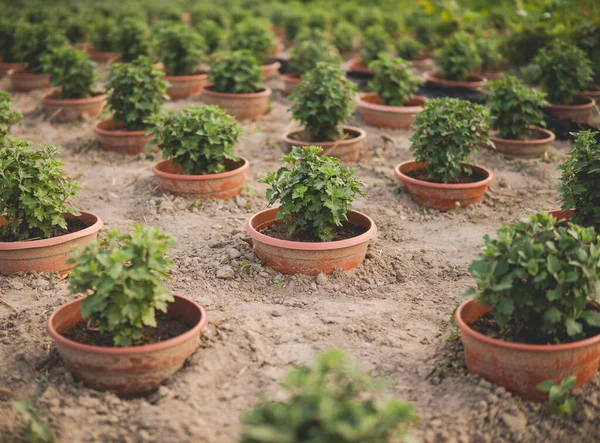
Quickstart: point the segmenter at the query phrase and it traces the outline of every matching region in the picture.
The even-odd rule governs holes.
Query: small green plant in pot
[[[18,58],[15,52],[17,24],[14,20],[5,17],[0,19],[0,78],[7,74],[11,70],[19,69],[22,67],[18,62]]]
[[[360,59],[350,63],[350,69],[352,70],[368,72],[370,71],[368,67],[371,62],[379,59],[381,55],[388,55],[391,49],[391,43],[390,38],[383,26],[375,25],[367,28],[363,34],[362,47],[360,54]]]
[[[230,49],[234,51],[247,50],[254,56],[261,65],[267,64],[271,58],[275,55],[277,48],[276,36],[270,31],[268,22],[259,19],[252,18],[243,21],[234,25],[228,40]]]
[[[410,61],[414,61],[418,60],[423,59],[426,51],[426,47],[419,41],[412,37],[405,36],[398,39],[395,43],[395,48],[397,56],[405,60]]]
[[[349,22],[343,20],[338,22],[333,30],[333,43],[340,53],[344,55],[353,53],[358,47],[358,39],[360,35],[360,32],[358,28]]]
[[[114,61],[118,57],[117,48],[117,37],[116,30],[117,24],[113,19],[105,17],[96,17],[91,27],[90,34],[90,40],[92,44],[92,48],[90,51],[90,58],[98,63],[106,63]]]
[[[151,48],[150,43],[150,30],[143,20],[133,17],[125,17],[118,21],[116,26],[115,37],[116,49],[120,54],[120,61],[127,63],[132,62],[141,56],[149,56]]]
[[[284,91],[286,95],[290,95],[293,91],[302,80],[302,75],[315,68],[317,64],[321,62],[339,65],[341,62],[341,58],[336,52],[335,48],[330,42],[325,39],[313,38],[314,39],[301,40],[294,46],[290,52],[289,67],[290,72],[285,73],[282,78],[284,82]]]
[[[477,37],[475,42],[478,54],[481,61],[478,70],[487,80],[496,80],[503,77],[503,73],[501,72],[502,58],[502,54],[500,51],[500,44],[498,38],[482,35]]]
[[[481,65],[481,59],[478,53],[473,37],[463,32],[458,32],[445,41],[435,61],[440,73],[435,75],[428,75],[427,81],[442,86],[451,87],[480,88],[483,84],[484,78],[472,71]]]
[[[226,39],[226,31],[216,22],[212,20],[206,19],[203,20],[195,27],[204,40],[207,48],[207,53],[212,55],[221,49]]]
[[[10,133],[12,126],[23,118],[21,113],[17,111],[12,108],[12,100],[8,92],[4,91],[0,91],[0,143],[4,143],[6,138]]]

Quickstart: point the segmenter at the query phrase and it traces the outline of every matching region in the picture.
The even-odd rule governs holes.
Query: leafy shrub
[[[100,52],[115,52],[117,47],[116,23],[113,19],[107,18],[97,18],[92,26],[90,33],[90,39],[94,47],[94,50]]]
[[[569,152],[567,160],[558,167],[562,170],[561,183],[559,190],[562,200],[562,206],[564,210],[575,209],[570,221],[581,225],[594,227],[600,233],[600,189],[597,185],[600,181],[600,146],[596,139],[598,132],[587,130],[574,133],[575,139],[573,149]]]
[[[592,228],[586,228],[570,223],[559,222],[548,214],[536,214],[527,219],[499,227],[496,240],[485,235],[483,251],[470,265],[469,270],[476,281],[477,288],[471,288],[465,295],[473,295],[483,305],[492,307],[492,316],[499,326],[501,338],[510,341],[552,344],[586,338],[585,326],[600,326],[600,312],[588,308],[588,303],[596,300],[598,295],[600,268],[600,239]]]
[[[12,126],[17,122],[23,118],[20,112],[12,109],[12,100],[8,92],[4,91],[0,91],[0,144],[2,143],[4,138],[9,134]]]
[[[307,16],[307,20],[306,24],[309,28],[322,30],[323,31],[327,31],[331,28],[332,18],[331,13],[327,10],[321,7],[311,7]]]
[[[228,93],[252,93],[257,92],[263,89],[261,85],[262,77],[262,70],[256,58],[248,51],[236,51],[234,52],[226,52],[218,54],[211,63],[210,70],[208,74],[208,80],[212,84],[211,89],[217,92]]]
[[[183,24],[169,24],[158,27],[154,32],[154,42],[153,46],[154,52],[159,60],[164,64],[166,73],[173,76],[180,76],[193,74],[205,57],[206,45],[204,39],[190,27]]]
[[[145,121],[149,117],[157,113],[167,98],[166,91],[167,85],[163,77],[164,73],[161,69],[157,68],[148,57],[140,57],[135,62],[124,64],[120,63],[111,65],[109,69],[109,78],[107,83],[108,103],[113,112],[113,119],[125,124],[126,128],[131,131],[144,129],[146,125]]]
[[[537,23],[518,26],[503,42],[502,47],[502,52],[505,53],[510,63],[516,67],[520,67],[530,63],[540,49],[547,45],[555,38],[547,23]]]
[[[150,31],[145,22],[138,18],[132,17],[125,17],[117,23],[115,35],[116,49],[121,55],[121,61],[127,63],[131,62],[142,56],[148,56],[150,53]]]
[[[65,34],[67,38],[70,43],[79,43],[84,42],[87,37],[90,30],[90,23],[86,17],[82,14],[73,14],[66,19],[65,28]]]
[[[584,22],[575,27],[573,38],[579,48],[585,51],[591,63],[594,77],[591,83],[596,85],[600,84],[600,21],[597,20],[592,22]]]
[[[486,83],[486,89],[491,93],[487,98],[487,104],[490,111],[490,125],[497,129],[501,138],[517,140],[525,138],[530,131],[526,126],[545,126],[541,108],[545,103],[545,93],[540,90],[528,87],[515,76],[507,76],[502,79]]]
[[[549,45],[541,49],[532,62],[539,67],[539,75],[537,81],[541,83],[548,95],[548,100],[553,104],[557,104],[568,105],[572,103],[575,95],[581,91],[585,86],[591,82],[592,76],[591,64],[584,51],[563,41],[555,40]]]
[[[210,54],[217,52],[222,46],[225,40],[225,31],[216,21],[208,20],[201,21],[196,28],[200,34],[203,38],[207,47],[207,52]]]
[[[415,39],[411,37],[402,37],[397,40],[395,46],[396,52],[398,56],[403,59],[411,61],[417,59],[421,54],[425,52],[426,48],[422,43]]]
[[[379,8],[364,7],[358,15],[355,7],[353,13],[357,15],[356,20],[356,25],[361,29],[365,29],[369,28],[373,26],[383,27],[384,19],[384,15]]]
[[[21,62],[27,63],[27,70],[29,73],[38,74],[44,73],[41,61],[42,56],[57,47],[67,43],[66,39],[62,33],[57,30],[54,26],[47,23],[35,24],[20,23],[16,30],[15,39],[16,41],[14,50],[17,60]]]
[[[361,53],[361,57],[363,64],[367,65],[372,61],[376,60],[383,54],[387,54],[390,50],[390,40],[388,35],[382,26],[376,25],[377,26],[372,26],[366,29],[363,36],[363,45]]]
[[[216,106],[191,106],[177,114],[172,112],[151,118],[155,140],[162,152],[164,158],[171,158],[174,165],[183,167],[187,174],[195,175],[212,174],[225,171],[225,160],[237,160],[233,153],[233,149],[242,132],[241,126],[223,110]]]
[[[333,31],[333,41],[336,48],[342,53],[346,53],[354,50],[357,46],[357,40],[361,32],[353,25],[346,21],[340,21],[335,27]]]
[[[313,70],[304,74],[302,81],[294,90],[290,96],[293,103],[290,109],[294,119],[302,123],[310,141],[317,142],[331,141],[339,139],[342,133],[338,125],[342,124],[351,114],[355,106],[354,95],[357,90],[355,85],[346,79],[341,67],[332,64],[320,63]]]
[[[383,22],[383,26],[386,31],[390,36],[394,36],[400,31],[403,20],[402,15],[395,13],[391,12],[384,15]]]
[[[257,59],[260,64],[265,64],[268,58],[272,56],[273,51],[276,47],[276,42],[274,34],[268,29],[268,23],[258,19],[248,19],[239,23],[233,27],[229,40],[229,46],[233,51],[244,50],[248,50]]]
[[[296,43],[298,43],[309,40],[313,41],[317,41],[330,43],[329,35],[322,30],[318,28],[313,28],[305,27],[300,30],[296,36]]]
[[[463,81],[467,80],[472,70],[480,65],[481,61],[474,42],[472,38],[465,33],[460,32],[445,41],[436,60],[436,64],[440,69],[445,79],[453,81]]]
[[[282,18],[282,25],[286,39],[290,40],[294,40],[301,29],[306,25],[306,21],[307,17],[303,10],[299,7],[292,7],[288,8]]]
[[[384,56],[370,64],[369,67],[374,72],[374,76],[370,86],[372,90],[376,92],[386,105],[391,106],[403,106],[406,101],[418,90],[421,80],[413,75],[408,63],[402,59],[398,58],[394,59],[388,56]]]
[[[315,68],[318,63],[322,62],[336,64],[341,63],[341,58],[335,51],[335,47],[326,40],[320,39],[304,40],[296,44],[290,52],[289,66],[292,72],[296,73],[301,75]]]
[[[52,85],[60,87],[60,97],[64,99],[78,99],[90,97],[93,93],[92,89],[97,78],[97,74],[94,69],[96,64],[89,59],[85,53],[70,46],[62,46],[53,49],[51,52],[43,55],[41,61],[43,70],[49,74]]]
[[[216,8],[210,5],[199,3],[190,11],[192,24],[197,27],[198,27],[200,23],[206,20],[212,21],[216,23],[222,28],[226,29],[229,25],[228,16],[224,8]]]
[[[422,112],[418,113],[413,124],[414,134],[411,138],[411,145],[410,149],[418,163],[428,163],[427,172],[432,181],[439,181],[443,183],[452,183],[462,176],[471,174],[471,170],[468,166],[461,164],[471,162],[470,153],[478,150],[481,143],[491,145],[488,134],[488,124],[489,114],[485,107],[462,100],[450,98],[429,99],[423,107]]]
[[[430,16],[417,14],[407,20],[407,24],[414,34],[416,40],[422,43],[427,48],[432,48],[437,47],[440,41],[440,36],[438,33],[439,19]]]
[[[341,350],[333,350],[317,356],[316,363],[311,367],[301,366],[290,371],[282,385],[288,395],[287,399],[282,401],[271,401],[264,397],[253,409],[245,413],[243,420],[245,427],[240,443],[257,443],[278,442],[282,443],[305,442],[334,442],[338,443],[383,442],[389,441],[393,434],[399,435],[403,434],[403,427],[414,420],[411,405],[394,399],[381,402],[375,400],[373,393],[383,385],[380,380],[375,380],[348,362]]]
[[[69,277],[69,290],[74,294],[92,292],[81,303],[81,317],[88,317],[88,321],[102,332],[112,333],[114,346],[131,346],[143,338],[142,331],[143,326],[156,327],[156,311],[167,312],[167,303],[175,300],[161,278],[168,277],[167,272],[173,261],[165,255],[170,247],[174,245],[173,239],[163,234],[157,227],[146,228],[135,224],[132,233],[122,235],[116,230],[109,232],[106,240],[100,243],[96,241],[86,246],[80,255],[74,253],[68,263],[75,265]]]
[[[0,21],[0,55],[4,63],[9,63],[14,62],[18,59],[15,53],[17,24],[12,20],[3,17]]]
[[[17,240],[25,240],[37,238],[48,238],[56,235],[60,228],[67,229],[67,224],[63,214],[80,215],[69,203],[70,198],[76,197],[77,184],[66,179],[62,168],[63,164],[57,159],[58,148],[51,146],[42,146],[35,151],[30,141],[12,139],[0,144],[0,212],[8,223],[0,228],[0,234],[4,237],[13,237]]]
[[[269,204],[273,206],[279,199],[280,203],[277,213],[277,219],[290,219],[289,232],[294,233],[299,230],[315,233],[321,241],[330,241],[332,230],[337,226],[341,226],[352,207],[352,203],[357,194],[366,196],[361,188],[365,184],[355,176],[358,168],[343,168],[340,160],[320,155],[323,149],[314,145],[306,148],[296,147],[282,160],[289,165],[280,168],[277,172],[272,172],[259,182],[271,185],[266,194]]]
[[[490,72],[494,72],[498,67],[502,61],[502,55],[499,49],[499,41],[494,38],[482,36],[476,39],[475,43],[480,60],[481,60],[479,69],[483,73]]]

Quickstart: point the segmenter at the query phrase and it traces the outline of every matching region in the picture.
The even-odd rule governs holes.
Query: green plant
[[[403,59],[411,61],[418,59],[419,56],[425,52],[426,48],[422,43],[415,39],[411,37],[402,37],[397,40],[395,46],[396,52],[398,56]]]
[[[100,330],[112,334],[114,346],[132,346],[143,338],[142,327],[156,327],[156,311],[167,312],[167,303],[175,300],[162,278],[170,278],[167,272],[174,262],[165,255],[169,248],[174,245],[173,239],[161,233],[159,228],[134,225],[132,234],[120,234],[117,229],[107,233],[107,239],[101,242],[93,241],[80,252],[76,250],[67,263],[75,265],[69,277],[69,290],[74,294],[85,293],[89,294],[81,303],[81,317],[88,317],[88,323]]]
[[[414,419],[411,405],[395,399],[390,399],[381,402],[376,400],[374,392],[385,386],[382,380],[376,380],[350,363],[341,350],[332,350],[318,356],[313,367],[302,366],[295,368],[289,372],[282,385],[287,393],[287,399],[280,401],[273,401],[264,397],[253,409],[246,412],[243,417],[244,430],[240,443],[294,443],[298,442],[315,443],[333,442],[338,443],[354,443],[363,442],[383,443],[389,441],[393,434],[399,436],[403,434],[405,426],[411,423]]]
[[[478,55],[481,61],[479,68],[482,73],[493,72],[497,69],[502,61],[502,54],[499,48],[499,42],[496,38],[481,36],[475,39],[475,43]]]
[[[164,25],[155,30],[154,35],[153,50],[157,57],[165,65],[165,71],[170,75],[175,76],[192,75],[204,60],[207,47],[203,38],[190,27],[180,23]]]
[[[293,101],[290,110],[294,119],[302,123],[306,134],[310,140],[319,142],[336,140],[341,137],[343,131],[339,127],[351,114],[355,106],[354,97],[356,86],[346,79],[340,66],[324,63],[318,63],[314,69],[304,74],[302,81],[294,90],[289,98]]]
[[[89,59],[85,53],[70,46],[60,46],[43,55],[41,59],[42,69],[49,74],[52,85],[56,87],[60,87],[60,98],[67,99],[80,99],[92,96],[94,83],[98,76],[95,70],[95,63]]]
[[[53,443],[56,441],[52,431],[48,423],[43,420],[38,411],[36,411],[26,400],[21,402],[14,402],[12,405],[12,409],[20,414],[25,419],[25,423],[20,432],[20,441],[32,443]]]
[[[323,7],[311,7],[308,12],[306,25],[310,28],[314,29],[318,29],[323,31],[327,31],[331,28],[332,18],[332,14],[328,10]]]
[[[257,92],[263,89],[261,85],[262,77],[262,70],[257,59],[248,51],[244,50],[242,51],[226,52],[218,54],[211,63],[210,70],[208,74],[208,80],[212,84],[211,89],[217,92],[226,93],[252,93]]]
[[[291,7],[286,10],[282,18],[282,26],[286,39],[290,40],[294,40],[299,32],[306,24],[307,16],[303,10],[299,7]]]
[[[360,34],[360,32],[357,27],[346,21],[339,21],[336,25],[333,31],[333,41],[334,45],[341,53],[345,53],[353,51],[357,46],[357,40]]]
[[[116,22],[112,19],[99,17],[95,19],[90,32],[90,39],[93,45],[95,51],[102,52],[111,52],[115,51],[117,47],[116,34]]]
[[[10,132],[12,126],[20,120],[22,119],[22,114],[18,111],[12,109],[12,100],[8,92],[4,91],[0,91],[0,145],[3,140]]]
[[[200,34],[203,38],[207,47],[207,52],[210,54],[217,52],[222,46],[225,40],[225,31],[217,22],[207,19],[200,22],[196,28]]]
[[[48,23],[36,24],[20,23],[17,28],[15,35],[16,44],[14,48],[15,55],[18,61],[27,63],[27,72],[35,74],[39,74],[44,73],[41,61],[42,56],[57,47],[66,44],[67,41],[63,34],[57,30],[55,26]]]
[[[315,68],[318,63],[322,62],[334,64],[341,64],[341,57],[335,51],[335,47],[326,40],[320,39],[310,39],[301,41],[294,46],[290,53],[289,65],[292,72],[302,75]]]
[[[592,68],[594,77],[591,84],[600,84],[600,20],[596,20],[594,21],[582,23],[575,27],[574,32],[574,40],[579,48],[585,51],[592,64]]]
[[[550,344],[580,340],[587,337],[587,328],[600,326],[600,312],[590,308],[588,304],[600,297],[600,238],[592,228],[585,228],[571,223],[561,222],[546,214],[540,213],[515,223],[501,226],[495,239],[485,236],[483,250],[468,268],[478,287],[469,289],[464,295],[474,296],[483,306],[491,306],[491,314],[500,329],[499,336],[508,341],[525,342],[529,344],[546,343]]]
[[[542,84],[548,95],[548,100],[553,104],[569,105],[573,102],[574,96],[592,81],[592,73],[591,64],[584,51],[563,41],[556,40],[540,50],[532,62],[539,67],[539,74],[537,81]]]
[[[453,183],[462,176],[472,174],[471,168],[465,163],[471,163],[470,153],[478,150],[481,144],[492,145],[488,133],[488,123],[489,115],[484,106],[461,100],[450,98],[429,99],[423,107],[422,112],[418,113],[413,124],[414,134],[411,138],[411,145],[410,149],[418,163],[428,163],[427,172],[430,180],[445,183]]]
[[[229,21],[228,16],[224,8],[216,8],[210,5],[202,3],[198,3],[190,12],[192,24],[197,27],[198,27],[201,22],[205,20],[209,20],[214,22],[218,24],[221,28],[225,29],[229,27]]]
[[[540,90],[528,87],[515,76],[507,76],[502,79],[486,83],[486,88],[490,93],[487,98],[487,103],[490,113],[490,125],[498,130],[498,134],[501,138],[514,140],[525,139],[530,132],[527,126],[545,126],[541,107],[546,104],[545,98],[546,94]]]
[[[269,29],[267,23],[259,19],[249,19],[236,24],[232,29],[229,39],[229,46],[234,51],[247,50],[257,59],[260,64],[265,64],[269,57],[271,57],[276,46],[276,42],[274,34]]]
[[[363,40],[362,44],[361,57],[363,64],[367,65],[371,62],[378,59],[383,54],[387,54],[390,50],[390,40],[389,36],[383,27],[378,25],[368,27],[363,35]]]
[[[128,16],[120,20],[117,24],[115,35],[116,50],[121,54],[121,61],[127,63],[131,62],[142,56],[148,56],[150,53],[150,30],[144,21],[136,17],[132,17]]]
[[[576,382],[576,376],[569,376],[564,378],[563,378],[560,384],[555,384],[553,380],[547,380],[540,383],[536,386],[536,389],[542,392],[548,392],[549,396],[547,410],[550,414],[559,416],[564,415],[572,416],[576,409],[577,406],[575,398],[569,395]]]
[[[78,211],[73,208],[68,199],[76,197],[76,190],[81,189],[77,184],[66,179],[62,169],[63,163],[57,159],[58,148],[51,146],[42,146],[35,151],[30,141],[12,139],[0,144],[0,212],[7,223],[0,227],[2,237],[11,237],[18,241],[36,238],[49,238],[68,228],[64,213],[79,215]]]
[[[464,81],[468,79],[472,70],[481,64],[481,60],[477,51],[477,48],[471,36],[463,32],[458,32],[452,37],[446,40],[441,49],[439,55],[436,59],[436,64],[440,69],[445,79],[453,81]]]
[[[148,57],[140,57],[135,62],[124,64],[119,63],[111,65],[109,69],[109,78],[107,83],[108,103],[113,113],[113,119],[124,124],[129,131],[144,129],[146,125],[145,120],[158,112],[168,97],[166,93],[166,83],[163,78],[164,74],[162,70],[156,67]]]
[[[212,174],[222,172],[226,169],[225,160],[239,160],[233,154],[233,149],[242,132],[241,126],[223,110],[216,106],[192,106],[177,114],[172,112],[149,119],[153,126],[155,140],[162,152],[164,158],[171,158],[174,165],[183,167],[187,174],[195,175]]]
[[[343,224],[357,194],[366,196],[361,187],[365,184],[356,177],[357,168],[343,168],[341,163],[338,159],[321,156],[322,148],[314,146],[304,148],[296,147],[282,160],[289,165],[280,168],[277,172],[270,172],[265,178],[259,181],[270,186],[266,194],[267,200],[271,206],[280,200],[280,205],[277,212],[277,219],[290,219],[289,232],[294,233],[299,230],[315,234],[322,241],[330,241],[333,228]]]
[[[90,23],[88,19],[82,14],[73,14],[66,19],[65,30],[65,34],[70,43],[74,44],[83,42],[87,37],[90,30]]]
[[[369,88],[376,92],[386,105],[391,106],[403,106],[406,101],[417,91],[422,81],[413,75],[408,63],[401,58],[393,59],[386,55],[371,63],[368,67],[375,73]]]
[[[553,33],[546,23],[536,23],[519,26],[502,42],[502,52],[505,53],[510,63],[518,68],[531,62],[539,50],[551,42],[554,37]]]
[[[558,190],[561,195],[563,210],[574,209],[571,220],[580,225],[593,227],[600,233],[600,189],[598,185],[600,178],[600,145],[595,138],[599,133],[595,131],[587,130],[572,134],[575,138],[573,149],[569,152],[567,160],[559,167],[561,171],[561,184]]]
[[[10,63],[16,61],[17,57],[15,53],[16,39],[17,23],[13,20],[6,18],[2,18],[0,21],[0,56],[4,63]]]
[[[416,14],[415,15],[407,19],[407,26],[413,31],[414,37],[427,48],[432,48],[437,47],[441,39],[439,32],[439,19],[432,16]]]

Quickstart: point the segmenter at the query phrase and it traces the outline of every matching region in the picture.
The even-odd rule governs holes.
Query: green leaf
[[[543,392],[549,392],[550,390],[554,385],[554,384],[553,380],[546,380],[536,385],[536,389]]]

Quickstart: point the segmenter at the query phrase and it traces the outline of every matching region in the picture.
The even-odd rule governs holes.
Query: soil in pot
[[[411,171],[405,172],[406,175],[413,178],[417,180],[424,181],[430,183],[446,184],[450,185],[459,184],[463,184],[476,183],[486,179],[488,175],[479,174],[479,171],[473,171],[472,175],[467,175],[461,176],[456,179],[451,183],[445,183],[435,178],[429,176],[426,169],[422,168],[423,169],[416,169]]]
[[[89,227],[89,224],[84,223],[81,219],[72,218],[74,219],[66,219],[67,225],[67,230],[60,227],[56,227],[52,234],[52,238],[61,236],[80,231]],[[0,235],[0,242],[15,242],[22,241],[13,233],[9,232],[4,235]],[[35,239],[31,239],[26,241],[37,240]]]
[[[344,125],[340,125],[341,129],[343,130],[344,136],[338,140],[325,142],[321,141],[310,141],[303,128],[294,130],[286,134],[283,139],[289,151],[294,146],[306,146],[317,145],[323,148],[322,155],[339,158],[342,162],[353,162],[357,161],[366,135],[364,131],[355,127]]]
[[[263,225],[257,230],[263,234],[278,239],[299,242],[323,242],[313,232],[305,230],[298,230],[290,235],[289,231],[290,223],[288,220],[274,220],[273,222]],[[336,241],[348,239],[355,237],[367,232],[368,228],[363,226],[350,223],[346,221],[340,226],[333,229],[331,233],[333,238],[329,241]]]

